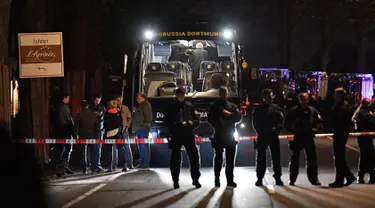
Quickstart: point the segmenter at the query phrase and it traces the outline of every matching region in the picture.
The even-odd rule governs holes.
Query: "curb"
[[[75,175],[69,176],[68,176],[65,178],[60,178],[48,180],[41,181],[41,183],[51,183],[68,182],[78,180],[83,180],[88,179],[105,176],[112,175],[119,173],[123,172],[122,171],[121,169],[111,172],[97,173],[92,173],[85,175],[79,175],[73,176]],[[139,171],[137,170],[132,170],[128,171],[123,173],[133,173]]]

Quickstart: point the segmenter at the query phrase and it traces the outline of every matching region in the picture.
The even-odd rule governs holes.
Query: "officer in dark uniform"
[[[332,119],[333,135],[333,149],[335,161],[336,174],[336,178],[334,182],[328,185],[331,187],[339,187],[348,186],[354,182],[356,178],[351,171],[348,166],[346,160],[346,145],[352,124],[351,117],[352,119],[352,111],[350,106],[345,99],[346,91],[342,88],[337,88],[334,93],[334,105],[331,117]],[[344,185],[344,179],[346,179],[346,183]]]
[[[375,153],[373,141],[374,136],[370,135],[365,135],[361,136],[358,136],[357,140],[360,151],[360,155],[358,171],[358,180],[357,180],[359,184],[365,184],[364,176],[367,172],[370,175],[369,184],[375,184],[375,173],[374,169],[375,161]],[[352,119],[355,125],[355,130],[359,132],[371,132],[375,130],[375,117],[371,111],[371,102],[369,99],[365,98],[354,114]]]
[[[199,124],[199,120],[197,115],[192,104],[185,101],[185,92],[182,88],[176,89],[176,98],[172,104],[165,113],[166,117],[166,122],[172,135],[171,139],[169,142],[169,146],[171,150],[170,168],[172,177],[174,184],[174,188],[177,189],[179,188],[179,178],[181,162],[181,147],[184,146],[188,155],[190,163],[190,170],[193,184],[196,188],[200,188],[202,186],[199,182],[200,173],[199,169],[200,167],[198,150],[195,141],[195,137],[193,133],[193,129]]]
[[[215,186],[220,188],[220,174],[223,164],[223,153],[225,148],[226,158],[226,171],[227,185],[232,187],[236,187],[238,185],[233,181],[234,177],[233,173],[234,167],[236,148],[237,141],[236,143],[234,136],[235,128],[235,124],[241,120],[241,115],[236,105],[228,101],[228,87],[220,87],[219,92],[220,100],[214,103],[210,110],[208,117],[208,122],[214,127],[215,131],[214,137],[211,142],[212,142],[212,146],[215,150],[214,166],[215,178]]]
[[[272,158],[273,163],[274,177],[276,181],[276,185],[280,186],[284,185],[281,179],[282,171],[281,172],[280,156],[280,143],[278,137],[283,125],[283,114],[282,110],[278,105],[273,103],[274,95],[272,89],[264,89],[262,92],[262,97],[263,101],[260,106],[256,107],[253,113],[253,125],[258,135],[258,139],[256,143],[257,153],[257,166],[256,170],[258,179],[255,185],[257,186],[261,186],[263,185],[262,181],[266,170],[266,151],[268,147],[270,147]]]
[[[292,108],[289,113],[286,117],[286,129],[290,132],[294,132],[294,140],[290,141],[290,145],[291,155],[289,167],[290,175],[290,179],[289,184],[293,186],[298,176],[300,151],[303,149],[305,149],[307,163],[307,172],[308,178],[312,185],[321,185],[318,179],[318,172],[316,151],[316,147],[314,142],[315,132],[319,122],[320,122],[321,118],[317,110],[313,107],[308,105],[309,101],[309,95],[306,93],[300,93],[299,98],[300,104]]]

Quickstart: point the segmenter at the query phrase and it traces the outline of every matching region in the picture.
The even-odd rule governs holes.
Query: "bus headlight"
[[[155,34],[153,31],[149,30],[147,30],[146,32],[145,30],[144,37],[148,40],[152,40],[154,38]]]
[[[227,39],[232,39],[233,35],[233,31],[229,30],[224,30],[223,35],[224,38]]]

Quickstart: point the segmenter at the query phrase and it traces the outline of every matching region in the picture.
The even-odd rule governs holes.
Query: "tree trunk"
[[[10,97],[10,74],[8,66],[7,68],[8,50],[8,38],[9,28],[8,30],[9,23],[11,0],[3,0],[0,4],[0,122],[5,122],[5,128],[10,131],[11,129],[11,121],[10,108],[11,104]]]
[[[40,138],[49,138],[50,134],[50,99],[49,101],[50,93],[49,78],[33,78],[29,79],[22,79],[19,84],[24,86],[20,90],[27,91],[25,92],[20,92],[20,98],[22,111],[24,112],[26,117],[24,122],[31,122],[32,131],[27,133],[27,137]],[[23,0],[24,5],[21,10],[25,19],[22,19],[22,32],[34,33],[35,32],[45,32],[47,27],[46,22],[47,22],[46,11],[46,0]],[[44,144],[42,145],[36,145],[36,153],[40,164],[48,162],[49,158],[49,146]],[[30,115],[31,119],[27,119]]]

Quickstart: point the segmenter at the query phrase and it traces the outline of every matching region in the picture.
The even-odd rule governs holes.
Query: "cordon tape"
[[[168,143],[169,138],[131,138],[123,139],[125,138],[113,139],[65,139],[43,138],[25,138],[23,139],[16,139],[16,143],[23,144],[135,144],[144,143],[159,144]],[[375,132],[353,132],[348,135],[354,137],[363,136],[375,136]],[[243,136],[241,137],[236,137],[235,139],[236,141],[251,140],[257,140],[257,136]],[[196,137],[195,139],[197,143],[210,142],[210,138],[206,137]],[[315,134],[315,138],[333,137],[333,133],[328,133],[326,134]],[[280,135],[278,139],[293,139],[295,135]]]

